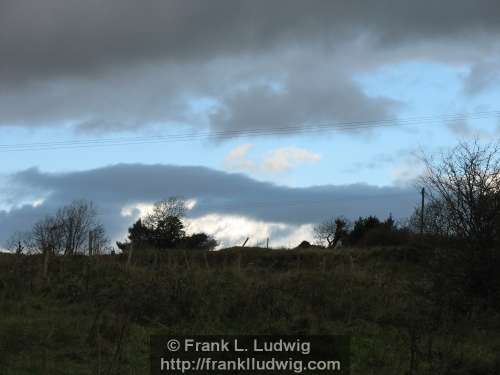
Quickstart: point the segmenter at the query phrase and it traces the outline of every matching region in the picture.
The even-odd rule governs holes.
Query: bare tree
[[[187,203],[185,199],[178,197],[171,197],[164,200],[159,201],[154,204],[153,211],[144,218],[143,223],[150,228],[155,229],[163,222],[170,218],[176,218],[180,220],[185,216],[187,208]]]
[[[39,251],[36,247],[34,242],[33,237],[31,232],[16,232],[6,241],[6,247],[10,252],[18,254],[31,254],[35,253]]]
[[[103,252],[110,252],[108,248],[109,240],[107,236],[103,225],[99,224],[91,231],[92,235],[92,248],[88,248],[88,254],[100,254]]]
[[[69,205],[59,209],[56,215],[56,219],[60,225],[64,242],[64,254],[73,254],[83,249],[88,239],[88,233],[91,232],[94,234],[94,243],[106,242],[105,233],[102,224],[97,221],[97,211],[92,202],[81,200],[73,202]]]
[[[62,251],[62,233],[60,224],[55,216],[46,216],[45,218],[39,221],[33,226],[32,233],[33,242],[40,252],[45,253],[57,253]]]
[[[100,246],[104,246],[107,242],[105,234],[104,228],[97,218],[97,211],[92,203],[84,200],[79,200],[72,203],[59,209],[54,216],[48,216],[34,225],[33,230],[33,240],[37,247],[43,252],[48,251],[52,253],[62,253],[65,255],[71,255],[79,252],[83,252],[87,243],[89,234],[92,230],[94,237],[94,242]]]
[[[442,200],[434,199],[425,205],[424,212],[423,229],[423,233],[429,235],[433,235],[445,238],[456,236],[456,233],[449,220],[449,214],[446,206]],[[406,224],[409,230],[415,233],[419,233],[421,228],[421,208],[416,208]]]
[[[453,234],[466,239],[476,244],[491,246],[494,240],[498,240],[500,219],[500,148],[498,144],[480,145],[478,141],[470,143],[463,142],[447,153],[441,154],[439,158],[423,157],[426,168],[426,172],[420,181],[421,185],[427,188],[429,202],[439,206],[447,221]]]
[[[325,245],[329,248],[334,248],[338,245],[339,241],[346,237],[349,224],[345,218],[337,217],[339,218],[331,218],[324,221],[316,225],[313,230],[314,231],[314,235],[318,243],[322,245]]]

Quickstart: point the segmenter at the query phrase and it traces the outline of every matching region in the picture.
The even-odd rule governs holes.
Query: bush
[[[410,236],[409,232],[403,229],[389,229],[383,226],[379,226],[370,230],[366,232],[362,238],[358,243],[358,245],[367,246],[398,246],[403,245],[408,243],[409,236]]]
[[[210,236],[204,233],[197,233],[190,236],[184,237],[179,243],[177,247],[185,249],[196,250],[207,250],[205,251],[213,250],[218,244],[216,240]]]
[[[410,234],[407,229],[396,226],[394,221],[390,215],[384,222],[373,216],[369,216],[365,218],[361,217],[355,221],[352,232],[350,232],[347,240],[348,244],[358,246],[397,246],[407,244],[410,238]]]

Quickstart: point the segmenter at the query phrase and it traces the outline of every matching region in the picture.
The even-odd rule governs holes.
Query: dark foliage
[[[312,245],[307,241],[303,241],[296,247],[299,248],[303,249],[307,248],[310,248]]]
[[[408,230],[397,226],[391,215],[384,221],[380,221],[376,216],[369,216],[365,218],[359,217],[354,223],[352,231],[348,234],[347,239],[348,244],[355,246],[390,246],[401,245],[408,242],[410,235]]]
[[[173,216],[170,216],[163,219],[159,220],[158,225],[153,229],[152,233],[153,237],[151,239],[154,247],[160,249],[165,249],[172,248],[176,247],[185,236],[184,226],[181,220],[177,217]]]
[[[213,250],[217,245],[216,240],[204,233],[196,233],[192,235],[186,235],[182,218],[184,214],[184,201],[172,197],[170,200],[161,201],[156,203],[153,212],[146,216],[144,220],[140,219],[135,222],[128,230],[128,242],[117,242],[118,248],[124,252],[129,251],[132,245],[134,249],[142,250],[153,249],[159,250],[179,248],[198,250]]]
[[[217,241],[210,236],[204,233],[196,233],[190,236],[186,236],[180,240],[177,247],[185,249],[200,250],[213,250],[217,245]]]
[[[169,217],[160,221],[156,227],[146,226],[140,219],[133,224],[129,229],[128,242],[117,242],[117,247],[123,251],[128,251],[131,245],[136,249],[145,249],[149,248],[160,249],[169,249],[177,247],[185,237],[184,227],[180,219],[176,217]]]
[[[359,217],[355,222],[352,230],[349,235],[349,241],[353,244],[357,244],[365,237],[366,233],[373,229],[378,228],[381,224],[380,220],[376,217],[372,216],[365,217],[367,218]]]
[[[128,250],[132,243],[136,246],[140,248],[148,247],[151,245],[150,241],[153,237],[152,230],[143,224],[141,219],[137,220],[128,230],[128,236],[129,242],[117,242],[118,248],[123,251],[128,251]]]

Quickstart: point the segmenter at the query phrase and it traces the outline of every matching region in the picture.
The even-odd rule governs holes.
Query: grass
[[[0,254],[0,373],[9,375],[36,374],[149,374],[149,336],[154,334],[348,334],[352,336],[352,374],[500,374],[500,317],[497,311],[479,305],[464,312],[457,307],[461,303],[426,271],[426,252],[421,248],[391,248],[320,250],[269,250],[254,248],[235,248],[212,252],[175,251],[167,252],[137,251],[129,268],[123,256],[76,257],[54,257],[50,262],[47,280],[41,277],[42,257]]]

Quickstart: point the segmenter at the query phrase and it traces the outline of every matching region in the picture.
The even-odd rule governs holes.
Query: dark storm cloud
[[[484,53],[499,35],[500,4],[494,0],[473,1],[362,1],[276,0],[270,1],[206,0],[110,0],[106,1],[48,0],[0,0],[0,125],[18,125],[23,126],[75,124],[83,131],[110,131],[134,129],[156,123],[177,122],[207,126],[219,131],[228,128],[244,129],[261,125],[267,127],[317,121],[358,120],[361,113],[372,121],[393,114],[394,103],[384,98],[369,98],[351,79],[356,72],[382,63],[411,56],[426,44],[424,56],[445,58],[452,45],[458,46],[453,53],[464,59]],[[210,116],[192,114],[191,100],[208,97],[217,103]],[[284,84],[285,93],[270,92],[263,83],[278,79]],[[295,50],[295,58],[303,63],[300,67],[294,66],[284,57],[289,50]],[[259,116],[250,104],[253,99],[260,108]],[[375,52],[392,55],[375,58]]]
[[[85,1],[71,0],[1,0],[0,5],[0,32],[1,74],[3,79],[19,75],[26,76],[69,75],[91,72],[95,74],[105,65],[147,61],[165,57],[172,60],[213,58],[218,55],[250,51],[254,52],[288,42],[308,42],[317,38],[326,43],[354,37],[367,31],[382,43],[399,43],[430,38],[461,38],[465,33],[499,30],[500,4],[494,0],[471,1],[467,0],[421,1],[386,0],[371,2],[357,0],[343,1],[312,0],[307,2],[300,0],[246,1],[240,0],[171,0],[167,1],[151,0],[89,0]]]
[[[331,185],[303,188],[291,188],[254,180],[242,174],[232,174],[202,167],[185,167],[165,165],[121,164],[87,171],[57,174],[45,173],[33,168],[9,176],[9,195],[22,202],[24,197],[46,197],[44,204],[37,207],[28,206],[0,212],[0,241],[5,240],[12,230],[26,228],[42,215],[76,199],[88,199],[94,201],[103,213],[102,218],[112,236],[122,234],[132,219],[121,215],[121,211],[124,207],[180,195],[198,202],[190,214],[193,218],[212,213],[241,215],[259,220],[292,224],[314,223],[333,215],[343,215],[352,218],[362,215],[376,215],[384,217],[391,213],[396,217],[409,216],[418,196],[412,188],[388,187],[379,187],[361,184],[335,186]]]

